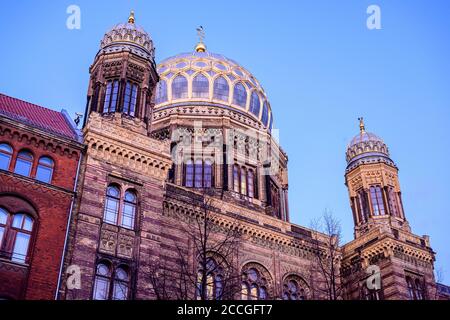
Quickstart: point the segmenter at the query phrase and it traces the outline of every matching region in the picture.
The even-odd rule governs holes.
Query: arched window
[[[214,99],[225,101],[228,101],[229,97],[229,88],[228,81],[223,77],[221,76],[215,79],[214,86],[213,95]]]
[[[374,216],[383,215],[385,214],[385,209],[384,205],[383,198],[382,190],[380,186],[373,186],[371,187],[370,188],[370,192],[372,205],[373,211]]]
[[[136,106],[137,101],[138,85],[127,80],[126,84],[124,97],[123,106],[123,113],[127,114],[133,117],[135,116]]]
[[[410,300],[414,300],[416,299],[415,292],[415,288],[413,280],[409,277],[406,277],[407,286],[408,290],[408,295]]]
[[[117,224],[117,220],[119,212],[120,194],[120,190],[117,186],[113,185],[109,185],[107,189],[104,216],[105,223],[106,222],[113,224]]]
[[[211,160],[207,159],[204,163],[204,187],[206,188],[210,188],[212,185],[212,164]]]
[[[206,266],[206,272],[203,272],[202,266],[199,266],[197,281],[197,285],[196,296],[197,300],[205,299],[206,300],[221,300],[223,297],[223,272],[223,268],[211,257],[207,259]],[[204,289],[205,294],[201,295]],[[205,281],[203,281],[203,276],[205,276]]]
[[[194,183],[194,166],[193,161],[194,160],[190,159],[186,161],[185,170],[185,186],[188,187],[193,187]]]
[[[241,194],[246,195],[247,195],[247,174],[246,169],[242,167],[241,170],[240,174],[241,188]]]
[[[242,285],[241,298],[244,300],[265,300],[269,298],[267,290],[268,281],[267,276],[268,276],[266,271],[265,273],[262,269],[258,269],[253,266],[248,267],[250,268],[244,268],[242,276]]]
[[[118,267],[120,268],[116,268],[113,286],[113,292],[112,299],[115,300],[127,300],[128,295],[129,283],[129,276],[127,272],[123,267]]]
[[[108,300],[109,296],[110,285],[111,279],[111,267],[109,263],[103,262],[98,264],[96,270],[96,274],[94,284],[93,296],[93,300]]]
[[[33,155],[28,151],[20,151],[17,157],[14,172],[21,175],[26,176],[30,176],[33,163]]]
[[[203,162],[201,159],[197,159],[195,162],[195,166],[194,168],[195,172],[195,176],[194,183],[195,188],[202,188],[203,184]]]
[[[192,97],[197,98],[209,98],[209,81],[207,77],[202,74],[197,74],[199,75],[195,76],[192,82]]]
[[[44,182],[49,183],[51,182],[54,168],[54,162],[51,158],[47,157],[41,157],[39,160],[37,169],[36,174],[36,179],[41,181]]]
[[[248,183],[248,195],[250,198],[254,198],[255,194],[255,184],[254,173],[252,169],[248,170],[248,177],[247,175]]]
[[[244,108],[246,107],[247,97],[247,92],[243,84],[241,83],[237,83],[234,88],[233,99],[233,104],[235,104],[239,106]]]
[[[10,165],[13,152],[13,150],[11,146],[5,143],[1,143],[3,144],[0,144],[0,169],[7,170],[9,170],[9,167]]]
[[[107,82],[107,84],[105,94],[105,98],[103,108],[103,113],[111,113],[116,111],[118,97],[119,87],[119,81],[117,80],[111,80]]]
[[[236,165],[234,165],[233,168],[233,183],[234,187],[233,188],[235,192],[239,193],[240,191],[239,173],[239,167]]]
[[[364,223],[368,221],[369,211],[368,201],[366,192],[362,189],[357,192],[358,196],[357,197],[357,207],[361,222]]]
[[[93,291],[93,300],[125,300],[128,298],[129,284],[129,275],[125,266],[120,266],[113,270],[112,264],[106,261],[102,261],[97,265]]]
[[[263,105],[263,110],[261,120],[265,127],[266,125],[267,127],[268,119],[268,104],[266,100]]]
[[[165,80],[161,80],[158,84],[157,86],[156,93],[156,103],[159,104],[167,101],[168,100],[167,91],[167,83]]]
[[[23,213],[19,213],[14,215],[10,232],[11,232],[11,238],[14,238],[14,242],[12,250],[11,260],[16,262],[25,263],[28,255],[30,241],[33,228],[33,219],[29,216]]]
[[[173,80],[172,85],[172,99],[184,99],[188,97],[188,85],[187,80],[184,76],[180,75],[179,75]]]
[[[294,275],[291,275],[284,280],[283,289],[283,296],[282,296],[284,300],[305,300],[307,299],[306,295],[306,291],[307,287],[305,282],[299,277]]]
[[[254,91],[253,90],[250,101],[250,105],[249,109],[251,113],[258,117],[260,112],[260,99],[258,94]]]
[[[136,209],[137,197],[135,192],[131,190],[126,190],[125,194],[122,213],[121,220],[121,226],[129,229],[133,229],[135,221]]]

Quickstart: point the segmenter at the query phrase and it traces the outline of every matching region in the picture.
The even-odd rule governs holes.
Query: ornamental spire
[[[361,117],[357,119],[360,121],[359,128],[360,126],[360,132],[361,134],[365,133],[365,128],[364,119],[365,118]]]
[[[135,19],[134,12],[135,11],[131,10],[130,15],[128,19],[128,23],[134,24],[135,23]]]
[[[199,41],[195,48],[195,51],[198,52],[205,52],[206,50],[206,46],[203,42],[204,38],[205,38],[205,34],[204,30],[202,26],[200,26],[196,29],[197,33],[198,37],[199,37]]]

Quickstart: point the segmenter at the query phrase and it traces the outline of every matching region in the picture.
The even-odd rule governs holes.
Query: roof
[[[56,111],[28,102],[2,94],[0,92],[0,115],[43,130],[53,134],[55,134],[75,140],[78,140],[77,130],[74,124],[72,124],[70,118],[66,115],[64,109],[60,112]]]

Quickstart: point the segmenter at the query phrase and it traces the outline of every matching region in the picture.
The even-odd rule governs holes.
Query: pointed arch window
[[[10,165],[13,153],[13,149],[9,144],[3,143],[1,144],[0,145],[0,169],[7,170],[9,170]]]
[[[51,182],[54,168],[54,161],[50,158],[45,156],[40,158],[39,159],[38,164],[36,172],[36,179],[41,181],[44,182],[49,183]]]
[[[93,300],[127,300],[129,292],[129,278],[128,267],[122,265],[114,269],[111,263],[107,261],[103,261],[97,264],[96,273],[94,282],[93,295]]]
[[[132,82],[128,81],[126,83],[124,98],[123,105],[123,113],[128,114],[128,115],[133,117],[135,116],[137,99],[138,89],[138,85]]]
[[[218,100],[225,101],[227,102],[229,98],[229,88],[228,81],[223,77],[221,76],[217,78],[216,79],[214,83],[213,97]]]
[[[261,120],[265,127],[266,126],[267,128],[268,118],[268,105],[267,101],[264,101],[263,108],[262,116]]]
[[[109,80],[107,83],[106,87],[105,98],[103,108],[103,113],[111,113],[116,111],[118,97],[119,87],[119,81],[117,80]]]
[[[268,299],[267,284],[267,280],[260,270],[256,270],[258,269],[252,267],[245,270],[242,275],[243,280],[241,286],[241,300],[264,300]]]
[[[14,172],[21,175],[26,176],[30,176],[33,163],[33,155],[28,151],[23,150],[18,153],[18,154],[15,166]]]
[[[164,80],[159,81],[159,82],[157,86],[156,93],[156,103],[158,104],[166,102],[168,100],[167,91],[167,82]]]
[[[172,99],[184,99],[188,97],[188,85],[187,80],[184,76],[180,75],[179,75],[173,80],[172,85]]]
[[[194,78],[192,82],[192,96],[195,98],[205,98],[205,99],[209,98],[209,81],[207,77],[202,74],[197,74]]]
[[[250,103],[250,112],[253,114],[258,117],[260,112],[260,99],[258,94],[254,91],[253,91],[251,96]]]
[[[223,289],[224,284],[223,281],[223,269],[216,261],[216,260],[210,257],[206,263],[206,271],[205,273],[200,265],[199,267],[197,281],[196,296],[197,300],[201,300],[203,298],[207,300],[222,300],[224,294]],[[203,276],[206,276],[205,281],[203,281]],[[202,295],[204,289],[206,294]]]
[[[246,107],[247,97],[247,92],[243,84],[241,83],[237,83],[234,88],[233,99],[233,104],[235,104],[239,106],[244,108]]]
[[[371,186],[370,189],[370,193],[372,205],[373,213],[374,216],[383,215],[385,214],[385,210],[382,190],[380,186]]]

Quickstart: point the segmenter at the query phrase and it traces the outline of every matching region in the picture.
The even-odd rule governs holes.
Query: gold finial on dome
[[[204,27],[200,26],[195,30],[197,30],[197,34],[199,38],[199,43],[196,45],[195,50],[197,52],[205,52],[206,50],[206,46],[203,42],[204,36],[205,38],[205,33],[203,28]]]
[[[361,117],[357,119],[360,121],[360,126],[359,124],[360,129],[360,133],[362,134],[365,133],[365,128],[364,119],[365,118]]]
[[[134,12],[133,9],[130,13],[130,15],[128,19],[128,23],[134,24],[135,23],[135,19]]]

